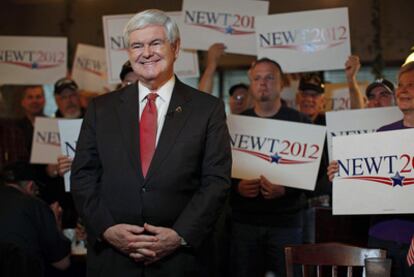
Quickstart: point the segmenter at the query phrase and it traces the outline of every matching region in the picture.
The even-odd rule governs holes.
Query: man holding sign
[[[286,187],[271,183],[265,176],[261,175],[255,179],[247,180],[239,180],[235,183],[231,201],[233,216],[231,251],[231,264],[232,276],[246,277],[255,276],[264,276],[266,271],[272,271],[279,276],[285,276],[284,246],[288,244],[300,244],[302,240],[302,209],[306,203],[303,190]],[[249,72],[250,86],[254,102],[254,108],[243,112],[242,115],[307,123],[311,122],[306,116],[290,108],[282,106],[280,95],[283,87],[282,76],[283,72],[279,64],[267,58],[262,58],[254,63]]]

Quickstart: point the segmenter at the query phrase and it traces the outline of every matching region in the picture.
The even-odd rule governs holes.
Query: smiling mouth
[[[152,60],[150,61],[141,61],[140,63],[143,65],[151,65],[156,63],[160,60]]]

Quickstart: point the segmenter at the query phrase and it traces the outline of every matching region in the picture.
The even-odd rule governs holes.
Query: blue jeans
[[[263,277],[267,271],[271,271],[278,277],[282,277],[286,276],[285,263],[284,246],[292,244],[302,244],[302,228],[298,227],[284,228],[286,227],[271,227],[257,226],[233,222],[232,226],[231,247],[231,276],[238,277]]]
[[[409,244],[405,244],[392,241],[383,240],[375,238],[370,236],[368,242],[368,246],[372,248],[378,248],[383,249],[387,251],[387,257],[392,260],[392,268],[391,277],[414,277],[414,265],[410,268],[408,265],[406,258],[409,248]]]

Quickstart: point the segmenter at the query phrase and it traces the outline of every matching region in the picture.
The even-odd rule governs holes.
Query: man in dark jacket
[[[33,274],[43,272],[46,265],[51,265],[56,268],[63,270],[67,268],[70,264],[69,256],[70,252],[70,242],[63,235],[59,229],[53,213],[46,203],[36,197],[38,187],[34,180],[35,176],[33,169],[27,162],[17,162],[5,167],[2,174],[4,184],[0,186],[0,243],[14,253],[18,252],[25,261],[29,261],[28,265],[33,269]],[[4,253],[3,259],[11,259],[15,258]]]

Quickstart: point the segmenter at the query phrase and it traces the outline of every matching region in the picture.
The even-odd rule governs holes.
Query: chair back
[[[303,277],[313,276],[312,271],[316,266],[316,273],[317,277],[321,277],[325,271],[322,269],[331,266],[331,276],[338,276],[338,267],[346,267],[347,276],[351,277],[353,272],[353,267],[364,267],[364,260],[369,257],[377,257],[386,258],[386,250],[365,248],[355,246],[341,243],[321,243],[317,244],[309,244],[290,246],[285,247],[286,272],[288,277],[293,277],[293,266],[296,264],[302,265]]]

